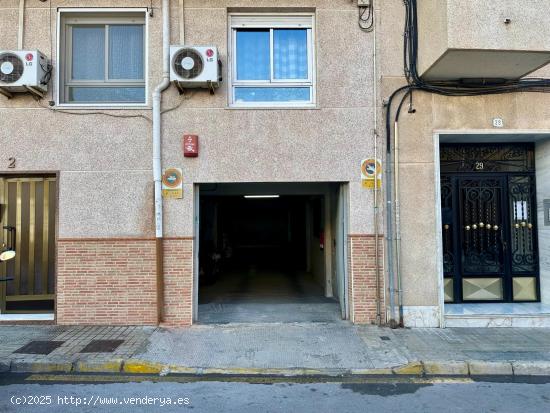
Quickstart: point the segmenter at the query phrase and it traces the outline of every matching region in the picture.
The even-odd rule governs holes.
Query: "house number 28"
[[[484,168],[484,163],[482,162],[475,162],[475,170],[483,170]]]
[[[10,169],[14,169],[16,166],[16,158],[12,157],[11,156],[8,160],[8,168]]]

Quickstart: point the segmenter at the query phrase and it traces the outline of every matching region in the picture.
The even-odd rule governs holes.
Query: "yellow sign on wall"
[[[382,164],[380,160],[372,159],[366,159],[361,162],[361,179],[363,187],[369,189],[380,189],[382,185]]]
[[[172,199],[179,199],[183,198],[183,183],[182,168],[169,168],[164,171],[162,177],[162,194],[163,198]]]

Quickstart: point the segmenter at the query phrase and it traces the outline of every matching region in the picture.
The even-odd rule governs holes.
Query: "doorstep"
[[[470,304],[445,304],[445,327],[550,327],[550,305],[541,303],[475,303]]]

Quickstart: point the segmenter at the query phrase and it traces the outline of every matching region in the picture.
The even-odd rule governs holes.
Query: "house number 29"
[[[16,166],[16,158],[12,157],[11,156],[8,160],[8,168],[10,169],[14,169]]]
[[[484,163],[482,162],[475,162],[475,170],[483,170],[484,168]]]

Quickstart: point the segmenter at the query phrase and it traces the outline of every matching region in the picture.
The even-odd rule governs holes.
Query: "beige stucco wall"
[[[543,206],[545,200],[550,200],[550,139],[536,143],[536,160],[537,174],[536,174],[537,188],[538,233],[540,268],[541,288],[541,301],[546,304],[550,304],[550,226],[545,224]]]
[[[518,51],[548,52],[550,48],[550,27],[547,14],[548,4],[547,0],[529,0],[521,2],[521,7],[516,0],[422,0],[417,2],[418,6],[419,41],[419,74],[423,74],[434,65],[444,66],[443,72],[454,71],[450,63],[444,64],[439,60],[447,53],[455,54],[459,51],[487,51],[476,55],[478,59],[483,59],[486,65],[493,65],[496,71],[501,61],[495,57],[495,51],[506,51],[512,65],[522,65],[526,73],[530,68],[526,62],[531,58],[527,55],[518,55]],[[459,60],[463,55],[458,53],[457,62],[465,63]],[[542,63],[533,63],[533,69]],[[542,61],[550,59],[546,57],[541,57]],[[506,19],[510,20],[510,24],[505,24]],[[463,73],[458,68],[455,73]],[[512,56],[522,56],[517,58]]]
[[[439,228],[437,218],[435,177],[437,172],[434,147],[434,134],[446,131],[459,131],[470,132],[475,130],[483,133],[504,132],[500,129],[496,132],[492,125],[493,118],[502,118],[506,129],[512,133],[517,130],[528,131],[550,131],[550,96],[540,93],[520,93],[508,95],[460,98],[437,96],[417,91],[412,100],[417,113],[409,114],[406,105],[401,114],[399,125],[400,141],[400,181],[402,246],[401,259],[404,304],[409,307],[438,306],[440,297],[438,282],[439,275],[440,252],[436,237]],[[379,66],[382,81],[380,99],[387,99],[396,88],[404,84],[402,73],[402,26],[396,23],[402,21],[403,5],[400,0],[390,0],[380,10],[379,19],[381,23],[377,37],[381,39],[377,49],[382,57]],[[536,75],[548,76],[548,68],[543,68]],[[476,19],[471,16],[467,23],[477,26]],[[429,40],[429,35],[424,33],[419,39]]]
[[[163,116],[163,167],[183,167],[185,184],[184,199],[165,201],[165,230],[167,236],[193,236],[193,182],[267,182],[350,181],[351,214],[349,231],[356,233],[371,233],[371,194],[360,187],[360,160],[372,155],[372,37],[357,28],[357,7],[346,0],[318,0],[280,1],[275,8],[272,1],[231,0],[223,1],[186,0],[185,31],[187,44],[212,44],[218,46],[224,66],[224,79],[227,79],[227,15],[230,8],[252,7],[286,11],[305,9],[315,11],[316,23],[317,85],[317,108],[309,110],[245,110],[227,109],[227,83],[212,96],[206,91],[191,91],[179,108]],[[152,204],[153,195],[152,172],[151,122],[142,118],[114,118],[103,115],[73,115],[53,112],[45,107],[50,97],[39,103],[27,96],[18,96],[10,101],[0,95],[0,143],[5,160],[0,162],[0,173],[7,170],[7,157],[17,158],[17,172],[42,171],[60,171],[59,237],[140,237],[153,235]],[[55,52],[50,45],[49,22],[55,39],[57,7],[148,7],[150,0],[52,0],[52,20],[48,4],[36,0],[27,0],[24,48],[39,49],[51,57],[57,68]],[[149,21],[149,91],[161,80],[161,21],[160,0],[154,0],[155,14]],[[0,43],[0,49],[14,49],[17,43],[18,0],[0,2],[0,20],[5,28]],[[183,159],[181,137],[186,131],[200,136],[200,156],[196,159]],[[179,1],[171,1],[171,44],[179,44]],[[152,117],[150,107],[139,110],[100,110],[113,115]],[[173,87],[166,92],[163,108],[177,106],[182,99]],[[80,114],[87,111],[72,110]]]

